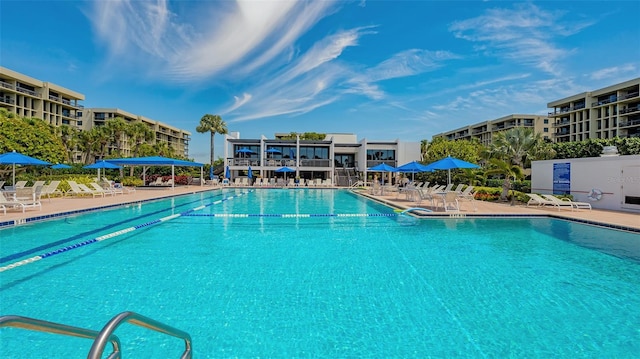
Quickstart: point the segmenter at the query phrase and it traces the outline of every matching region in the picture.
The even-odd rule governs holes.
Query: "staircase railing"
[[[101,358],[107,344],[110,343],[113,348],[113,352],[108,356],[108,359],[117,359],[121,358],[121,344],[119,338],[113,333],[121,324],[128,323],[139,326],[175,337],[183,340],[185,344],[185,350],[181,356],[181,359],[192,359],[192,341],[190,335],[185,332],[160,322],[133,312],[128,311],[119,314],[112,318],[103,328],[100,332],[96,331],[52,322],[20,316],[10,315],[0,317],[0,327],[13,327],[49,333],[85,338],[94,340],[93,344],[88,355],[88,359],[97,359]]]

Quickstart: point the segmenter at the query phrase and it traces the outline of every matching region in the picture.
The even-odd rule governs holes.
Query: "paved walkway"
[[[151,188],[139,189],[132,193],[121,195],[92,198],[88,197],[81,198],[71,197],[46,199],[42,199],[42,209],[27,209],[25,213],[17,210],[8,210],[5,216],[0,210],[0,222],[13,221],[23,222],[25,219],[79,210],[122,204],[137,203],[137,202],[211,190],[216,187],[201,186],[179,186],[174,189],[168,188]],[[520,204],[513,206],[507,203],[497,203],[481,201],[462,201],[460,215],[483,215],[519,214],[550,215],[558,217],[578,219],[595,223],[640,229],[640,213],[602,210],[578,210],[572,211],[565,209],[558,210],[554,208],[544,207],[530,207]],[[402,209],[421,207],[433,210],[432,215],[449,215],[440,208],[431,207],[431,202],[425,202],[418,204],[394,193],[372,196],[366,191],[358,191],[363,195],[383,203]]]

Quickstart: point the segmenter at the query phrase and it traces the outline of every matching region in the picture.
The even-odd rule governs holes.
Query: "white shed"
[[[575,201],[590,202],[593,208],[615,210],[636,211],[640,212],[640,155],[620,156],[612,155],[598,157],[536,161],[532,162],[532,169],[531,192],[546,194],[571,194]]]

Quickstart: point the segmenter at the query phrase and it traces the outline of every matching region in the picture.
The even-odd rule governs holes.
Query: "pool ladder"
[[[119,314],[114,317],[104,326],[100,332],[96,331],[42,320],[19,316],[9,315],[0,317],[0,327],[13,327],[56,334],[85,338],[94,340],[93,344],[87,357],[89,359],[97,359],[101,358],[107,343],[110,342],[114,351],[106,358],[111,359],[121,359],[121,346],[119,338],[113,332],[122,324],[129,323],[172,336],[183,339],[185,344],[185,350],[180,359],[192,359],[191,336],[185,332],[149,318],[133,312],[128,311]]]

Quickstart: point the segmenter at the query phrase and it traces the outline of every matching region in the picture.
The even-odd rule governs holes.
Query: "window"
[[[543,130],[543,132],[547,133],[548,131],[549,133],[549,130],[546,126]]]
[[[548,119],[544,119],[543,123],[546,124],[550,123],[549,122],[549,120]]]

